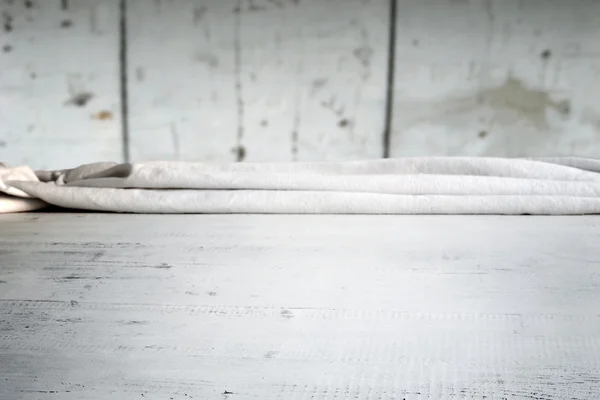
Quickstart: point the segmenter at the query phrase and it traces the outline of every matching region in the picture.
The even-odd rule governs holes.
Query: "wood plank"
[[[242,144],[246,149],[249,160],[334,160],[376,158],[382,156],[383,130],[385,103],[388,24],[387,12],[389,8],[387,0],[333,0],[274,1],[262,0],[254,2],[254,8],[247,7],[240,12],[239,43],[242,93],[244,101],[244,138]]]
[[[130,0],[128,13],[132,150],[134,160],[168,159],[172,160],[251,161],[334,160],[381,157],[384,118],[387,45],[387,0],[311,0],[199,1],[185,0],[148,2],[141,0]]]
[[[329,399],[468,398],[590,399],[600,391],[600,290],[598,217],[396,216],[125,215],[104,214],[34,213],[0,217],[0,398],[38,399],[51,394],[58,399],[148,398]]]
[[[236,159],[232,149],[235,145],[237,119],[236,114],[235,87],[233,80],[234,55],[232,51],[222,50],[232,48],[234,33],[233,1],[208,1],[186,0],[163,1],[127,0],[128,79],[131,157],[133,161],[162,160],[188,160],[219,161]]]
[[[600,157],[600,106],[596,100],[600,92],[600,42],[596,39],[600,33],[600,2],[588,0],[578,1],[577,5],[557,0],[489,0],[424,2],[417,0],[398,0],[395,93],[391,156],[456,155],[487,156],[533,156],[576,155],[590,157]]]
[[[28,0],[24,1],[0,1],[2,28],[0,35],[0,120],[0,160],[16,165],[29,165],[35,168],[62,168],[97,161],[122,159],[122,145],[119,91],[118,36],[118,1],[73,0],[55,1]]]

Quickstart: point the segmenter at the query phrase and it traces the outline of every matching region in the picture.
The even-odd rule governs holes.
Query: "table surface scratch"
[[[600,390],[600,217],[183,215],[126,215],[91,213],[32,213],[0,215],[0,399],[155,399],[166,400],[193,399],[388,399],[597,399]]]

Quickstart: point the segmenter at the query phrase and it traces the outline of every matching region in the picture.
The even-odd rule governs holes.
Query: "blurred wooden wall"
[[[571,155],[600,157],[600,0],[395,0],[308,0],[0,0],[0,160],[15,164],[28,164],[36,168],[62,168],[99,160],[282,161],[365,159],[388,156],[455,155],[513,156]]]

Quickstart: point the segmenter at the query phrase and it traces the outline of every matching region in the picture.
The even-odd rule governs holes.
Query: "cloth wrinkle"
[[[571,157],[521,158],[464,157],[411,157],[407,158],[336,162],[216,163],[159,161],[138,163],[95,162],[68,169],[49,171],[34,171],[26,166],[13,167],[0,162],[0,213],[30,211],[52,205],[69,209],[137,213],[296,213],[383,214],[501,214],[508,215],[531,214],[556,215],[600,213],[600,160]]]

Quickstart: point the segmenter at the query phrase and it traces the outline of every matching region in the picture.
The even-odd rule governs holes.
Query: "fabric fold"
[[[37,209],[49,204],[70,209],[135,213],[311,213],[344,214],[493,214],[516,215],[524,214],[553,215],[600,214],[600,160],[570,157],[544,158],[426,157],[338,162],[255,163],[201,163],[179,162],[123,163],[106,162],[86,164],[75,168],[55,171],[33,171],[27,167],[0,167],[0,190],[4,195],[0,199],[0,212],[13,212],[16,203],[30,201],[22,210]]]
[[[11,213],[33,211],[46,207],[47,203],[26,192],[6,183],[11,181],[24,182],[30,181],[34,182],[38,181],[37,176],[31,168],[25,166],[15,167],[11,167],[4,163],[0,163],[0,213]]]

